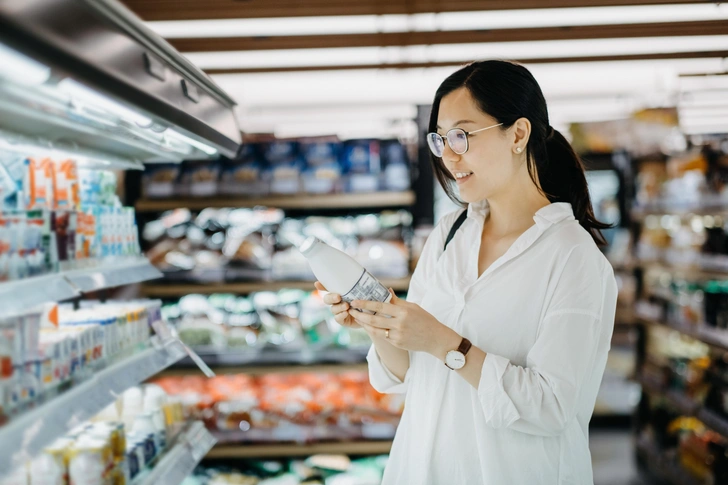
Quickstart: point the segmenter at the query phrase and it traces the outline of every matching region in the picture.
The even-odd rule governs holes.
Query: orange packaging
[[[54,208],[54,203],[53,199],[55,190],[55,167],[53,161],[47,158],[40,160],[31,158],[26,161],[28,167],[27,172],[27,182],[25,187],[28,198],[28,209]]]
[[[78,209],[80,205],[78,172],[77,163],[73,160],[68,159],[55,164],[55,198],[56,208],[73,210]]]
[[[96,234],[95,221],[94,215],[78,211],[77,216],[76,243],[76,259],[84,259],[96,257],[96,248],[94,247],[94,243]]]

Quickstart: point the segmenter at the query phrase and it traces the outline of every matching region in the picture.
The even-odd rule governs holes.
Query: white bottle
[[[340,294],[343,301],[350,302],[354,300],[363,300],[389,302],[391,297],[388,289],[369,273],[356,261],[346,254],[326,244],[314,237],[310,237],[299,247],[299,251],[306,257],[315,276],[329,292]]]

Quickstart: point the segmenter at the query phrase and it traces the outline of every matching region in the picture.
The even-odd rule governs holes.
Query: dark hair
[[[576,218],[600,247],[607,244],[600,230],[612,227],[597,220],[594,214],[586,179],[584,165],[569,143],[562,134],[550,126],[546,103],[539,85],[528,69],[516,63],[497,60],[490,60],[472,63],[460,69],[445,79],[436,92],[430,117],[429,132],[436,132],[440,103],[443,97],[464,86],[477,102],[479,109],[502,124],[500,129],[505,130],[512,126],[519,118],[527,118],[531,124],[531,133],[526,150],[528,171],[534,183],[550,202],[570,202]],[[447,194],[454,202],[464,205],[455,194],[452,183],[454,179],[450,171],[446,169],[441,159],[430,154],[437,179]]]

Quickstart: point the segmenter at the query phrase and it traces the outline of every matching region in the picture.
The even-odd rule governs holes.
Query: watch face
[[[446,356],[445,362],[447,366],[454,370],[457,370],[463,368],[466,362],[465,357],[461,352],[455,351],[449,351]]]

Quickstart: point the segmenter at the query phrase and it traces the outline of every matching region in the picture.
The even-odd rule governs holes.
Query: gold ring
[[[386,329],[385,332],[385,338],[389,339],[389,334],[390,330],[388,329]]]

